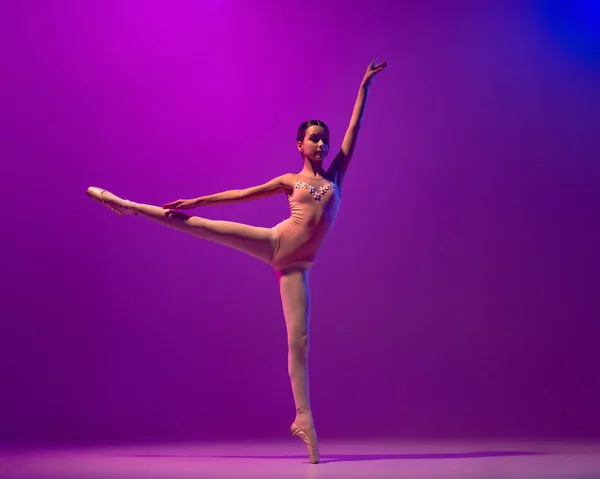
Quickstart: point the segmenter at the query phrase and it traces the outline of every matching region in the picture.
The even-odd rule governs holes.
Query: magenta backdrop
[[[14,2],[0,6],[1,74],[0,105],[3,242],[0,354],[0,439],[4,444],[26,442],[235,439],[284,436],[295,412],[287,374],[285,332],[276,279],[269,267],[241,253],[133,217],[119,218],[84,196],[88,185],[98,185],[133,200],[153,204],[258,184],[283,173],[301,170],[294,134],[301,121],[318,117],[330,126],[334,148],[340,144],[363,73],[374,56],[390,64],[374,82],[338,220],[312,272],[311,378],[313,407],[321,438],[354,437],[600,436],[599,318],[600,172],[599,160],[600,63],[594,46],[574,42],[555,11],[533,2],[424,2],[417,10],[393,0],[304,2],[213,0],[174,2],[118,1]],[[288,215],[284,197],[196,210],[198,215],[270,227]]]

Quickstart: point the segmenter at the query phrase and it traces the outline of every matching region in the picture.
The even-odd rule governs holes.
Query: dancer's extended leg
[[[238,223],[225,221],[216,221],[189,215],[173,210],[166,210],[160,207],[146,204],[137,203],[123,199],[105,190],[90,186],[87,194],[119,214],[136,214],[168,227],[189,233],[195,236],[233,248],[255,257],[267,263],[272,259],[277,247],[277,241],[271,229],[246,225]]]
[[[288,368],[296,409],[296,418],[290,429],[292,433],[299,436],[305,441],[311,463],[319,463],[319,455],[318,442],[311,411],[308,370],[309,336],[310,296],[307,270],[295,270],[280,274],[279,279],[281,296],[286,325],[288,340]]]

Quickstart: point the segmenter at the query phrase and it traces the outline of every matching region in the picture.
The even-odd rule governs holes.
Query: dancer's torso
[[[298,174],[293,191],[288,197],[290,209],[290,217],[280,223],[273,228],[279,243],[277,251],[272,261],[273,266],[279,269],[292,263],[304,262],[311,263],[315,260],[320,246],[333,225],[341,202],[341,192],[334,178],[321,178],[317,179]]]

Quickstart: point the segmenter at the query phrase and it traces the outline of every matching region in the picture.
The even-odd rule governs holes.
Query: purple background
[[[347,177],[340,215],[312,273],[311,380],[313,407],[320,437],[600,436],[599,317],[600,174],[599,157],[600,70],[597,11],[575,10],[568,15],[540,2],[426,2],[410,8],[393,1],[348,2],[207,0],[180,2],[3,2],[0,14],[2,66],[0,97],[3,243],[0,349],[0,439],[3,443],[113,440],[224,439],[284,436],[295,412],[287,373],[285,329],[276,280],[271,268],[244,254],[133,217],[119,218],[84,196],[87,185],[101,186],[132,200],[153,204],[254,185],[302,167],[295,145],[296,128],[304,119],[322,118],[332,130],[332,149],[339,147],[363,73],[374,56],[390,63],[372,86],[359,142]],[[270,227],[289,215],[285,196],[194,211],[199,215]]]

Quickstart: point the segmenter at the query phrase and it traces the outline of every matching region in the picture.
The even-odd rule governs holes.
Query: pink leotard
[[[296,175],[295,187],[292,193],[288,195],[290,210],[290,217],[273,227],[277,243],[275,254],[269,263],[277,270],[281,270],[296,266],[305,269],[309,269],[315,261],[319,248],[335,221],[341,201],[341,192],[335,182],[323,178],[317,179],[307,177],[303,175]]]

